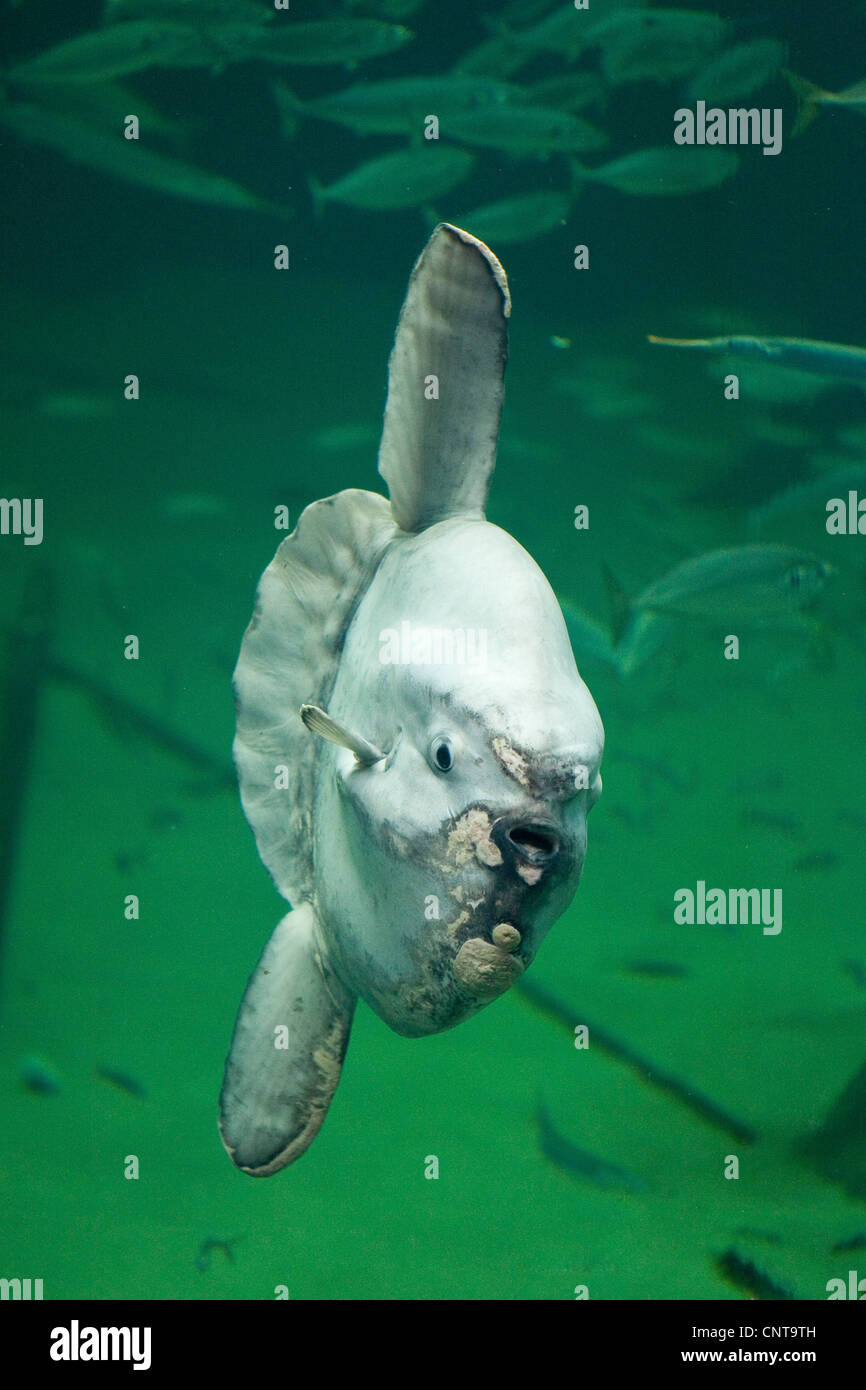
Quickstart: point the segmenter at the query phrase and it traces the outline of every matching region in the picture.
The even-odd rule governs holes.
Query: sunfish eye
[[[430,742],[429,755],[430,761],[435,770],[446,773],[452,769],[454,758],[451,741],[446,734],[436,734]]]

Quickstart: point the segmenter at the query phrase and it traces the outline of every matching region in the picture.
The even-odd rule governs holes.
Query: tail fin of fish
[[[592,177],[592,171],[586,168],[580,161],[575,158],[568,159],[571,176],[571,190],[572,196],[575,196],[582,190],[584,183]]]
[[[235,1164],[251,1176],[270,1176],[302,1155],[319,1131],[340,1078],[356,1001],[330,970],[312,906],[306,902],[280,920],[250,980],[238,1014],[221,1094],[219,1126],[223,1144]]]
[[[291,140],[295,138],[300,125],[300,117],[308,112],[305,103],[298,99],[286,84],[280,81],[272,81],[269,85],[280,115],[280,132],[284,139]]]
[[[795,74],[787,69],[783,69],[783,75],[798,97],[798,112],[791,134],[796,135],[802,133],[819,113],[820,99],[826,95],[825,91],[819,86]]]
[[[403,531],[418,532],[448,517],[467,516],[482,518],[494,465],[504,391],[503,379],[507,353],[506,321],[510,312],[510,296],[504,271],[495,256],[480,240],[446,222],[436,228],[413,270],[390,358],[388,392],[378,470],[387,482],[394,520]]]

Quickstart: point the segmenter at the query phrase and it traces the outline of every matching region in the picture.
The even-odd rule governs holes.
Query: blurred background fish
[[[827,535],[825,502],[866,489],[864,121],[858,69],[866,10],[783,0],[713,6],[595,0],[583,11],[561,0],[312,0],[280,10],[267,0],[0,0],[0,182],[4,195],[0,391],[4,499],[44,497],[44,545],[0,534],[3,751],[0,997],[6,1086],[0,1169],[9,1198],[3,1260],[45,1276],[46,1296],[251,1299],[285,1281],[293,1298],[548,1298],[566,1293],[577,1248],[595,1299],[761,1297],[790,1283],[803,1298],[822,1297],[839,1260],[830,1247],[862,1232],[863,1128],[862,768],[866,751],[866,556],[861,535]],[[336,1131],[291,1194],[252,1191],[227,1171],[214,1134],[212,1096],[252,936],[276,909],[239,815],[232,763],[231,673],[263,563],[310,501],[352,486],[381,490],[376,461],[389,344],[411,266],[436,220],[457,221],[502,253],[514,299],[505,411],[490,516],[536,555],[559,597],[574,653],[606,720],[605,794],[593,813],[582,893],[541,951],[525,986],[475,1020],[476,1050],[447,1033],[404,1051],[362,1012],[371,1072],[348,1079],[341,1102],[352,1162]],[[675,925],[672,894],[695,880],[784,890],[785,931]],[[674,110],[698,102],[783,110],[783,149],[673,146]],[[142,1153],[145,1201],[123,1200],[116,1155]],[[718,1154],[748,1142],[733,1220]],[[423,1182],[418,1155],[438,1154],[443,1182]],[[723,659],[723,636],[743,632],[738,661]],[[724,376],[739,376],[739,400],[725,399]],[[140,637],[140,660],[123,657],[128,635]],[[236,1260],[226,1231],[248,1237]],[[588,1048],[573,1045],[589,1013]]]

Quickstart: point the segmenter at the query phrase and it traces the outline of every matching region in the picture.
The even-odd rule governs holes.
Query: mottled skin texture
[[[243,803],[262,858],[292,910],[280,921],[248,983],[237,1019],[221,1097],[220,1134],[233,1161],[247,1173],[263,1177],[294,1161],[311,1144],[336,1089],[358,996],[396,1031],[412,1037],[459,1024],[508,988],[531,962],[544,935],[572,900],[585,857],[587,813],[601,791],[602,722],[578,674],[561,612],[541,569],[512,537],[483,519],[501,415],[510,299],[504,272],[490,251],[470,235],[446,224],[435,231],[412,273],[389,364],[389,391],[378,463],[390,497],[351,489],[309,506],[264,573],[235,674],[237,732],[234,746]],[[471,635],[474,640],[403,653],[383,638],[406,630]]]
[[[449,1028],[483,1007],[497,991],[479,988],[471,970],[453,971],[459,949],[472,938],[491,944],[497,924],[511,923],[522,937],[514,958],[496,949],[489,959],[494,978],[504,990],[532,960],[544,934],[570,903],[578,884],[586,846],[586,815],[600,788],[601,727],[593,703],[578,676],[562,617],[550,587],[528,554],[506,533],[483,520],[442,522],[413,537],[400,537],[387,552],[347,634],[341,668],[331,696],[329,711],[382,749],[395,749],[386,766],[362,768],[348,750],[331,745],[324,751],[314,815],[327,856],[317,856],[315,907],[336,973],[396,1031],[412,1036]],[[419,628],[471,627],[486,632],[486,660],[469,666],[381,664],[381,633],[408,618]],[[506,832],[509,825],[542,826],[556,842],[556,855],[533,864],[515,852]],[[443,773],[430,757],[431,740],[447,735],[453,751],[453,766]],[[497,573],[496,586],[478,584],[478,571]]]

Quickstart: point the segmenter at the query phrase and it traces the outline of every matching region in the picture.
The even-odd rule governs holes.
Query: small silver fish
[[[521,105],[526,100],[522,88],[504,83],[460,76],[425,78],[397,78],[379,82],[359,83],[328,96],[302,101],[282,82],[271,83],[273,91],[284,117],[309,116],[341,124],[359,133],[416,136],[422,135],[425,118],[432,113],[445,122],[462,114]]]
[[[778,40],[764,38],[734,45],[702,68],[690,78],[684,89],[684,95],[688,101],[704,100],[709,105],[720,104],[747,96],[769,82],[780,70],[785,59],[786,46]]]
[[[18,1072],[22,1085],[34,1094],[47,1096],[59,1094],[62,1088],[59,1073],[49,1062],[35,1055],[28,1055],[21,1060],[18,1067]]]
[[[834,569],[817,556],[783,545],[755,544],[710,551],[679,564],[644,589],[633,602],[639,611],[673,616],[718,619],[731,622],[739,620],[777,625],[787,615],[796,613],[816,600]]]
[[[589,43],[602,49],[601,70],[607,81],[614,85],[643,80],[665,82],[690,73],[721,47],[730,31],[728,22],[713,14],[671,9],[646,10],[630,8],[595,22],[589,34]]]
[[[577,1146],[556,1128],[549,1111],[543,1103],[539,1103],[536,1114],[541,1151],[561,1170],[601,1188],[636,1193],[646,1192],[648,1185],[640,1176],[620,1166]]]
[[[35,141],[55,149],[72,161],[84,163],[104,173],[145,187],[155,192],[222,207],[265,212],[284,217],[290,214],[225,177],[210,173],[174,157],[151,150],[136,141],[127,141],[123,137],[33,103],[14,102],[0,106],[0,120],[22,139]]]
[[[105,0],[102,18],[105,25],[137,19],[174,19],[196,24],[224,19],[237,22],[266,24],[277,15],[273,0]]]
[[[237,24],[266,24],[278,14],[274,7],[274,0],[106,0],[103,9],[103,24],[118,24],[133,19],[179,19],[187,24],[210,24],[221,19],[230,19]]]
[[[393,53],[411,41],[414,35],[404,26],[385,23],[375,19],[360,18],[356,19],[327,19],[303,23],[293,22],[264,29],[259,26],[249,26],[243,37],[239,35],[236,53],[236,60],[257,60],[281,66],[316,66],[353,63]]]
[[[731,356],[768,361],[780,367],[792,368],[800,372],[843,379],[860,384],[866,383],[866,349],[834,343],[790,337],[725,336],[709,338],[679,339],[648,335],[648,341],[656,345],[679,347],[711,352],[724,352]]]
[[[358,208],[372,210],[387,210],[416,207],[452,189],[469,174],[475,158],[466,151],[438,143],[430,144],[380,157],[364,163],[329,186],[323,187],[314,179],[310,179],[310,188],[317,215],[325,202],[336,201]]]
[[[491,203],[460,215],[461,222],[483,241],[510,244],[529,240],[563,224],[567,216],[571,199],[567,193],[549,191],[523,194]]]
[[[843,496],[851,489],[859,490],[866,487],[866,460],[859,463],[848,462],[842,466],[795,484],[778,492],[750,510],[747,517],[749,530],[754,534],[759,534],[766,525],[799,512],[815,513],[823,515],[826,501],[832,497]]]
[[[740,162],[736,153],[718,148],[685,146],[681,147],[663,146],[647,148],[616,159],[604,165],[590,169],[572,159],[572,168],[577,184],[586,179],[603,183],[621,192],[638,196],[672,196],[685,195],[715,187],[736,173]]]
[[[590,123],[577,116],[551,108],[524,106],[490,106],[477,110],[440,115],[440,130],[442,134],[466,143],[489,147],[514,155],[537,155],[546,157],[554,153],[591,152],[601,149],[607,142],[606,134]]]
[[[602,101],[606,93],[605,84],[596,72],[580,70],[528,84],[523,88],[528,102],[569,112],[578,112]]]
[[[202,31],[187,25],[145,19],[126,22],[90,31],[63,42],[8,70],[4,75],[5,80],[29,84],[78,81],[85,82],[102,81],[136,73],[155,67],[214,67],[219,61],[219,51]]]

